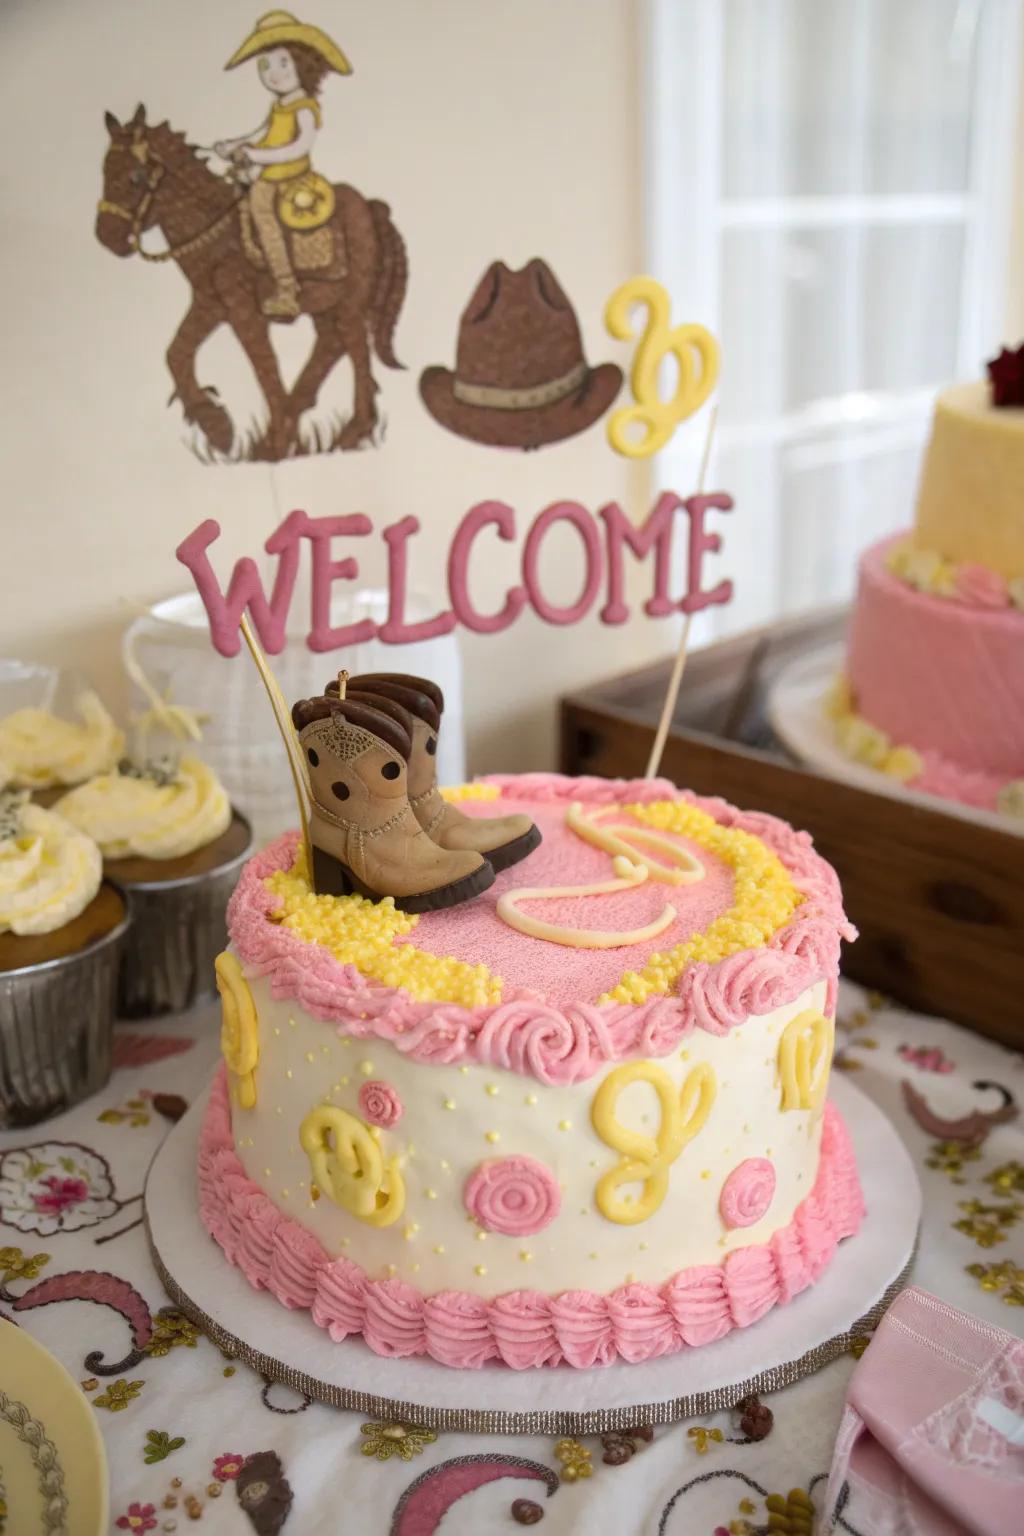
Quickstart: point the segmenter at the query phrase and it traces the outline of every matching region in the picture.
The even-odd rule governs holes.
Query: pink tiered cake
[[[1024,407],[994,405],[988,383],[952,387],[939,397],[921,481],[914,529],[871,547],[862,558],[847,664],[847,684],[831,702],[839,743],[854,758],[890,774],[913,788],[1024,818]]]

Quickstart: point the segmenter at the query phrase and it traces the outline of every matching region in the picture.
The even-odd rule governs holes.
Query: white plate
[[[841,1243],[821,1281],[789,1304],[774,1309],[749,1329],[737,1330],[716,1343],[643,1363],[584,1370],[561,1367],[519,1372],[500,1366],[461,1372],[427,1359],[386,1359],[375,1354],[358,1338],[334,1344],[306,1313],[288,1311],[269,1293],[254,1290],[214,1243],[199,1219],[196,1168],[198,1141],[207,1099],[204,1094],[167,1138],[152,1164],[145,1192],[145,1215],[154,1262],[174,1303],[201,1325],[215,1342],[266,1375],[329,1404],[436,1428],[477,1432],[568,1434],[599,1433],[635,1422],[669,1422],[726,1408],[749,1392],[772,1391],[823,1366],[847,1349],[851,1335],[873,1325],[905,1280],[914,1251],[921,1212],[921,1194],[914,1167],[897,1132],[870,1099],[837,1074],[831,1090],[853,1140],[868,1212],[859,1234]]]
[[[853,760],[838,747],[833,726],[825,711],[826,697],[844,663],[846,648],[843,642],[826,645],[791,662],[778,675],[768,695],[768,713],[775,735],[802,764],[825,776],[905,802],[1023,837],[1024,824],[1019,820],[912,789],[879,770]]]
[[[92,1406],[60,1362],[22,1328],[0,1318],[0,1470],[7,1510],[6,1530],[13,1536],[52,1530],[55,1536],[106,1536],[109,1518],[107,1466],[103,1441]],[[49,1507],[53,1524],[47,1525],[43,1517]]]

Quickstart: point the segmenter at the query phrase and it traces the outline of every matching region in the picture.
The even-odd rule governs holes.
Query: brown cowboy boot
[[[409,805],[407,787],[410,735],[397,712],[379,710],[360,701],[327,697],[298,701],[291,712],[307,764],[312,800],[310,823],[314,887],[318,894],[358,894],[375,901],[391,895],[397,907],[412,914],[447,907],[476,896],[494,882],[491,865],[475,850],[443,850],[426,834]]]
[[[402,674],[373,673],[354,677],[348,683],[348,695],[385,710],[388,701],[411,716],[412,749],[409,760],[409,801],[420,824],[433,840],[448,850],[473,850],[483,855],[497,873],[527,857],[541,842],[541,833],[527,815],[515,814],[497,818],[468,817],[441,796],[436,779],[436,749],[444,703],[441,688],[428,680]],[[337,683],[328,687],[328,694],[338,693]]]

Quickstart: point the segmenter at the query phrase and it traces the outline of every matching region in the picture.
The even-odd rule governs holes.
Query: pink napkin
[[[844,1509],[851,1524],[872,1536],[957,1536],[966,1531],[982,1536],[1004,1536],[1024,1529],[1024,1341],[953,1308],[927,1292],[912,1287],[902,1292],[887,1312],[850,1381],[825,1500],[822,1530],[831,1533]]]

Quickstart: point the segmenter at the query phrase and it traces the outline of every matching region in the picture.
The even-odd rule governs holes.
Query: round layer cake
[[[861,559],[845,679],[829,703],[839,745],[849,756],[921,791],[1018,818],[1024,817],[1024,406],[1004,404],[986,382],[953,386],[938,396],[911,530],[871,546]]]
[[[452,1367],[588,1365],[641,1360],[714,1340],[790,1299],[820,1276],[840,1240],[856,1232],[864,1210],[849,1139],[827,1097],[840,941],[850,936],[835,875],[804,834],[773,818],[680,793],[664,780],[623,782],[532,775],[491,778],[456,792],[467,815],[526,812],[544,835],[540,848],[471,903],[414,917],[356,896],[318,896],[308,889],[295,835],[280,839],[247,865],[229,910],[230,949],[217,963],[223,1001],[225,1062],[207,1107],[198,1172],[203,1221],[232,1262],[289,1308],[306,1308],[335,1341],[359,1334],[381,1355],[427,1355]],[[623,880],[596,828],[620,838],[657,878]],[[611,883],[614,889],[587,896],[576,889]],[[664,878],[681,865],[686,883]]]

